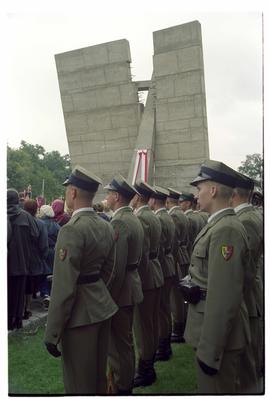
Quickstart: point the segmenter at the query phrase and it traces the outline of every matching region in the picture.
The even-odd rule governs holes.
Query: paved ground
[[[30,333],[35,333],[40,325],[44,325],[46,323],[47,315],[47,310],[44,309],[41,298],[37,298],[32,300],[31,309],[32,315],[29,319],[25,320],[23,320],[23,329],[8,331],[8,334],[11,335],[19,333],[24,331]]]

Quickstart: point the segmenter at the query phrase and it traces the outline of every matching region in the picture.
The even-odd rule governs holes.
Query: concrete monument
[[[171,186],[180,189],[190,189],[189,183],[196,174],[201,163],[209,157],[203,59],[201,29],[198,21],[188,23],[154,32],[153,37],[154,44],[153,71],[151,80],[138,82],[132,80],[130,68],[131,58],[128,40],[120,40],[55,55],[62,104],[72,166],[78,163],[96,173],[107,183],[118,172],[132,181],[139,177],[165,187]],[[138,94],[140,90],[149,90],[145,107],[139,101]]]

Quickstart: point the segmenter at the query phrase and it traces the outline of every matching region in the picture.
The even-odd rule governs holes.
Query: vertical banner
[[[155,159],[154,154],[152,150],[144,149],[138,149],[136,155],[134,169],[133,177],[132,181],[132,185],[134,185],[137,180],[138,179],[143,180],[141,181],[147,182],[149,177],[149,168],[151,159],[151,154],[152,152],[153,160],[153,173],[155,170]]]

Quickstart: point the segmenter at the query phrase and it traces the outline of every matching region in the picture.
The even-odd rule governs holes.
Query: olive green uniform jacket
[[[177,275],[181,278],[182,275],[181,266],[189,264],[189,256],[187,248],[188,238],[188,232],[189,222],[187,218],[181,210],[179,206],[174,206],[167,212],[171,216],[175,226],[175,231],[173,249],[173,254],[175,261],[176,266],[181,267],[176,270]]]
[[[143,292],[155,288],[161,287],[164,283],[163,273],[158,258],[159,249],[161,233],[161,227],[159,219],[155,217],[153,213],[150,209],[148,205],[138,208],[138,210],[135,214],[141,222],[144,232],[144,238],[143,245],[142,256],[138,271],[141,278]]]
[[[162,228],[160,242],[159,259],[162,269],[164,278],[174,276],[175,274],[174,258],[172,253],[174,241],[175,227],[172,219],[165,208],[159,208],[155,213],[161,224],[161,230]]]
[[[260,262],[263,251],[263,228],[262,221],[257,211],[255,211],[253,206],[245,203],[244,206],[235,209],[237,216],[244,226],[246,230],[248,237],[251,254],[250,261],[250,275],[245,288],[244,296],[248,311],[250,320],[251,338],[251,345],[246,350],[242,358],[243,367],[241,371],[240,379],[242,387],[255,386],[256,381],[253,376],[252,367],[254,364],[257,378],[260,378],[263,362],[263,327],[262,323],[263,309],[263,284],[261,278]],[[255,392],[254,388],[252,392]]]
[[[248,205],[238,210],[237,210],[236,214],[244,226],[248,236],[250,250],[251,252],[250,263],[251,261],[250,274],[245,291],[245,300],[250,317],[257,317],[262,315],[263,311],[263,304],[261,300],[262,294],[262,284],[259,267],[259,260],[263,252],[263,228],[262,223],[252,205]]]
[[[160,288],[164,283],[163,273],[158,259],[161,231],[161,226],[159,220],[150,209],[148,205],[144,205],[133,212],[141,222],[144,232],[144,237],[142,257],[139,267],[139,274],[141,278],[144,297],[144,301],[135,307],[134,320],[134,333],[138,352],[140,359],[147,360],[151,360],[155,354],[159,340],[159,321],[160,299]]]
[[[82,211],[75,214],[67,224],[62,227],[58,235],[55,252],[53,279],[50,304],[48,315],[45,337],[45,341],[56,344],[61,340],[62,333],[65,329],[78,327],[96,323],[110,318],[117,311],[117,307],[110,294],[106,284],[111,284],[113,279],[114,255],[114,235],[112,227],[92,211]],[[80,275],[90,275],[100,273],[101,277],[98,281],[88,284],[76,284]]]
[[[197,211],[193,211],[193,216],[196,221],[197,225],[197,229],[196,233],[198,233],[195,235],[199,235],[198,234],[201,230],[206,224],[209,216],[208,217],[206,212]]]
[[[194,213],[192,209],[188,209],[188,210],[184,212],[184,213],[188,220],[188,250],[189,256],[191,256],[193,245],[195,239],[198,233],[199,229],[198,220],[196,216],[194,216]]]
[[[185,339],[197,350],[197,357],[209,366],[216,369],[220,369],[224,352],[244,348],[250,341],[250,335],[248,315],[243,296],[247,270],[246,265],[249,254],[248,239],[244,228],[232,209],[228,208],[223,210],[214,216],[212,220],[201,230],[194,243],[189,272],[194,283],[207,291],[206,300],[201,300],[195,305],[189,304],[188,314],[185,332]]]
[[[118,305],[118,307],[135,305],[143,300],[142,286],[140,277],[138,271],[138,267],[141,260],[144,235],[141,223],[133,213],[131,207],[126,206],[116,211],[111,221],[115,234],[116,249],[115,270],[115,279],[112,286],[112,296]],[[131,265],[134,265],[134,269],[130,271]]]
[[[174,333],[181,328],[181,334],[183,334],[184,325],[186,316],[186,305],[185,307],[183,296],[178,287],[178,283],[181,278],[185,277],[188,272],[188,268],[190,259],[187,246],[188,242],[189,225],[189,221],[185,215],[181,210],[179,206],[173,206],[168,212],[170,216],[171,216],[175,226],[175,232],[173,248],[173,254],[175,263],[176,273],[171,291],[170,298],[171,311],[173,320],[173,327]],[[176,323],[178,323],[178,327],[176,327]]]
[[[204,223],[203,228],[204,226],[208,221],[209,215],[207,212],[199,210],[198,212],[202,219],[203,219]]]
[[[112,288],[112,295],[119,307],[119,310],[112,320],[109,353],[109,365],[114,377],[114,382],[117,388],[121,390],[131,390],[135,371],[135,355],[132,330],[133,326],[133,322],[134,306],[142,302],[143,296],[141,280],[138,271],[138,266],[141,260],[144,235],[142,226],[139,220],[133,213],[130,207],[126,206],[119,209],[115,212],[111,221],[115,234],[116,247],[115,268],[115,279]]]

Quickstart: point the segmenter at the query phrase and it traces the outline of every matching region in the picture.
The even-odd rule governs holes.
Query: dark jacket
[[[59,224],[55,222],[52,218],[45,217],[45,218],[40,219],[45,226],[47,230],[48,236],[48,247],[49,247],[47,256],[43,263],[43,274],[52,274],[53,272],[53,267],[55,250],[55,246],[58,234],[60,228]]]
[[[9,220],[11,227],[11,232],[8,244],[8,275],[13,276],[19,276],[28,275],[30,270],[31,242],[38,237],[39,233],[37,225],[34,219],[30,214],[23,210],[19,208],[19,205],[13,205],[8,205],[7,211]]]
[[[39,233],[38,237],[34,238],[31,243],[31,247],[30,268],[30,275],[39,275],[43,274],[44,263],[48,256],[49,252],[48,237],[48,233],[45,225],[40,219],[34,218],[34,219],[37,224],[38,229]]]

